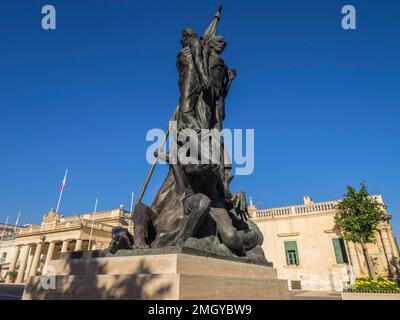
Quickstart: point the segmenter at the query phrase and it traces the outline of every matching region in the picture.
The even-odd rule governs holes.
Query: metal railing
[[[400,294],[400,291],[398,291],[394,289],[352,289],[348,288],[350,289],[344,289],[343,292],[352,293],[373,293],[390,294]]]

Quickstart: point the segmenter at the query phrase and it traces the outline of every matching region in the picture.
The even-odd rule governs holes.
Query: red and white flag
[[[60,189],[60,193],[57,205],[56,213],[60,212],[59,211],[60,204],[63,193],[64,187],[65,189],[66,182],[68,171],[69,170],[66,170],[64,178],[62,182],[61,188]]]
[[[66,182],[68,170],[67,169],[63,180],[62,183],[60,190],[60,192],[63,192],[64,188],[66,184]]]

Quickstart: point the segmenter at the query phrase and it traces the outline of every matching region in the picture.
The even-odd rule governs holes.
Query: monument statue
[[[189,249],[204,255],[218,256],[245,260],[249,262],[267,264],[262,248],[263,237],[261,232],[248,216],[245,192],[231,193],[230,184],[233,178],[232,169],[222,139],[221,133],[225,116],[225,100],[236,75],[236,70],[228,68],[221,56],[227,45],[223,36],[217,35],[217,27],[221,17],[222,8],[221,5],[201,38],[192,28],[184,28],[181,38],[182,47],[177,57],[177,65],[180,95],[179,104],[173,118],[177,123],[178,131],[192,129],[199,138],[203,129],[217,130],[221,141],[220,151],[221,157],[219,163],[184,163],[171,161],[169,152],[164,151],[162,144],[155,153],[155,157],[164,161],[169,165],[169,171],[151,206],[141,203],[143,193],[154,169],[152,167],[132,216],[134,224],[134,235],[130,234],[128,230],[120,227],[114,228],[109,249],[112,254],[128,254],[137,251],[143,254],[144,250],[161,250],[166,253],[173,248]],[[182,142],[177,142],[181,146]]]
[[[56,274],[50,278],[55,281],[55,289],[49,290],[43,284],[44,276],[30,276],[24,291],[23,299],[93,299],[162,300],[166,299],[183,300],[211,300],[286,299],[290,297],[287,280],[278,279],[277,271],[266,259],[262,248],[263,236],[257,226],[249,217],[245,192],[231,192],[230,185],[233,179],[232,166],[222,135],[223,124],[225,117],[225,101],[236,75],[236,70],[228,68],[222,58],[226,45],[225,38],[217,34],[217,27],[221,18],[222,7],[220,6],[206,31],[199,37],[192,28],[184,28],[181,37],[182,47],[177,57],[180,97],[168,130],[162,142],[155,152],[155,158],[139,194],[132,217],[133,223],[133,234],[126,228],[120,226],[112,228],[112,239],[107,250],[84,250],[62,253],[59,260],[53,260],[48,264],[53,266]],[[168,173],[150,206],[141,201],[159,159],[169,166]],[[169,148],[163,148],[170,132],[173,140]],[[50,212],[45,221],[52,221],[56,217],[54,212]],[[187,144],[201,146],[195,149],[190,148]],[[179,151],[175,150],[171,145],[179,147]]]

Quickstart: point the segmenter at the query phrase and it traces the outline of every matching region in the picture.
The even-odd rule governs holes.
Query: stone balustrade
[[[298,215],[318,214],[331,212],[335,210],[336,205],[338,204],[339,200],[335,201],[323,202],[300,205],[268,209],[260,210],[255,209],[254,220],[263,219],[269,219],[288,216],[292,217]],[[371,198],[380,203],[384,204],[381,195],[371,195]]]
[[[317,214],[327,212],[331,212],[335,210],[335,206],[337,205],[337,201],[332,201],[328,202],[324,202],[306,205],[301,205],[285,207],[277,208],[262,210],[255,210],[255,220],[260,219],[265,219],[279,217],[292,216],[308,214]]]
[[[64,221],[60,223],[48,224],[43,224],[39,226],[32,225],[27,228],[20,229],[18,236],[23,236],[29,234],[37,234],[54,230],[61,231],[64,229],[69,229],[85,227],[91,227],[93,222],[94,228],[109,232],[112,230],[112,226],[103,223],[85,219],[78,219],[74,218],[76,219],[71,219]]]
[[[81,226],[88,227],[92,228],[92,224],[94,228],[98,230],[102,230],[107,232],[111,232],[113,227],[113,226],[98,222],[94,221],[95,222],[88,220],[81,220]]]

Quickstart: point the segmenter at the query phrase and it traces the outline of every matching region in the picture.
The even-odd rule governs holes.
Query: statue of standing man
[[[205,33],[203,38],[198,37],[196,32],[190,28],[185,28],[182,33],[181,43],[182,47],[177,58],[177,67],[179,75],[179,87],[180,91],[179,108],[179,130],[188,128],[196,130],[198,133],[202,129],[206,129],[210,128],[210,123],[206,123],[211,117],[211,111],[204,108],[199,109],[197,104],[201,103],[202,97],[204,91],[210,90],[211,84],[209,79],[208,72],[205,68],[206,64],[204,60],[204,44],[207,43],[216,32],[217,25],[220,19],[222,7],[220,6],[211,23]]]

